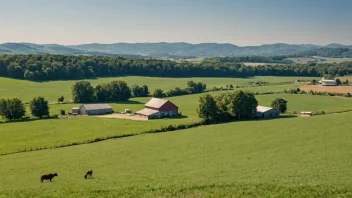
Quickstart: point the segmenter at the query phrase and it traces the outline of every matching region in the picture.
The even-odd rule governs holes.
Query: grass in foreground
[[[163,197],[168,196],[193,197],[218,196],[255,197],[347,197],[352,196],[351,180],[352,176],[351,163],[352,137],[350,121],[352,117],[352,113],[339,114],[302,118],[241,122],[215,125],[180,131],[167,133],[144,135],[121,139],[111,140],[93,144],[5,156],[0,156],[0,174],[2,178],[0,184],[0,195],[12,197],[113,197],[119,196],[132,197]],[[60,175],[51,182],[40,183],[39,175],[56,171]],[[94,178],[86,181],[83,177],[86,171],[91,169],[94,171]]]

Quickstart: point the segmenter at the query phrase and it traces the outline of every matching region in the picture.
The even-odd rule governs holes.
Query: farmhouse
[[[135,113],[138,115],[144,117],[148,119],[158,118],[169,117],[173,117],[178,116],[178,107],[174,104],[168,100],[156,98],[152,98],[149,102],[145,104],[145,108],[144,109],[137,112]]]
[[[335,80],[327,80],[323,78],[322,79],[320,82],[322,86],[336,86],[337,84]]]
[[[276,109],[273,109],[269,107],[259,106],[257,106],[256,116],[257,118],[261,118],[278,117],[280,115],[280,111]]]
[[[111,106],[107,104],[88,104],[80,106],[79,111],[80,114],[83,115],[101,115],[106,114],[113,113],[113,110]]]

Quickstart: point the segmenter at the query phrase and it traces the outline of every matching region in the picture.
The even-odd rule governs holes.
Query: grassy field
[[[258,121],[240,122],[208,126],[174,132],[136,136],[128,138],[112,140],[92,144],[4,156],[0,156],[0,197],[114,197],[118,196],[131,197],[255,197],[351,197],[352,159],[352,140],[351,125],[352,113],[337,114],[304,118],[293,118]],[[41,174],[57,172],[59,176],[51,182],[40,183],[39,178]],[[82,177],[86,171],[91,169],[95,172],[93,179],[86,180]]]
[[[208,88],[217,87],[224,87],[231,84],[235,86],[240,85],[247,85],[251,82],[262,81],[266,81],[272,83],[277,83],[297,80],[300,79],[305,79],[310,80],[314,78],[310,77],[282,77],[264,76],[266,77],[242,78],[164,78],[142,77],[130,77],[108,78],[101,78],[94,80],[89,80],[93,86],[115,80],[123,80],[127,82],[130,87],[134,84],[142,85],[147,84],[152,93],[156,88],[160,88],[165,91],[172,89],[176,87],[185,88],[187,85],[187,81],[192,80],[205,83]],[[59,96],[63,95],[66,100],[71,100],[71,87],[77,81],[61,81],[39,82],[33,82],[22,80],[18,80],[6,78],[0,78],[0,97],[5,98],[17,97],[24,101],[30,101],[33,97],[42,96],[51,101],[56,101]]]
[[[61,119],[41,120],[24,122],[0,124],[0,153],[4,153],[27,149],[38,147],[49,147],[94,139],[98,137],[103,137],[115,135],[138,134],[147,130],[160,128],[171,124],[175,125],[191,123],[199,121],[196,111],[198,104],[198,100],[201,94],[183,96],[168,98],[174,103],[179,106],[179,110],[187,118],[154,120],[146,121],[137,121],[106,118],[84,117],[78,117],[67,119]],[[269,95],[260,95],[256,97],[260,105],[270,106],[272,100],[278,97],[282,97],[288,100],[288,111],[309,111],[322,110],[327,113],[352,109],[352,99],[324,96],[302,95],[278,94],[271,94]],[[122,111],[127,108],[135,112],[143,108],[144,103],[150,98],[138,98],[136,99],[131,99],[129,103],[111,104],[115,111]],[[77,104],[64,104],[60,105],[51,105],[51,112],[58,113],[61,108],[69,112],[71,108],[77,106]],[[221,94],[221,92],[212,92],[211,94],[216,95]]]
[[[266,106],[270,106],[273,99],[280,97],[286,99],[288,102],[288,111],[292,112],[294,111],[298,112],[305,111],[323,111],[327,113],[337,112],[347,110],[352,110],[352,99],[348,98],[338,97],[320,96],[316,95],[282,94],[276,94],[272,95],[262,95],[256,96],[257,100],[259,101],[260,105]]]

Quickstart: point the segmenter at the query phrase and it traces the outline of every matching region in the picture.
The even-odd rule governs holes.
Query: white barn
[[[336,86],[337,84],[335,80],[327,80],[323,78],[322,79],[320,82],[322,86]]]
[[[257,106],[257,108],[256,115],[254,115],[258,118],[263,118],[278,117],[280,116],[280,112],[279,110],[268,107],[261,106]]]

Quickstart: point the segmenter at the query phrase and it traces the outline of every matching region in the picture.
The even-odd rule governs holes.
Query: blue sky
[[[314,44],[327,44],[331,43],[352,44],[352,0],[0,0],[0,43],[11,42],[53,43],[64,44],[135,42],[178,42],[201,43],[207,42],[230,43],[242,46],[249,45],[258,45],[283,42],[297,44],[309,43]]]

